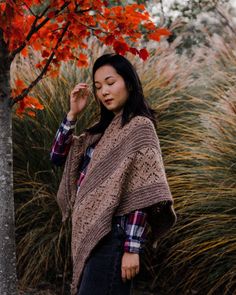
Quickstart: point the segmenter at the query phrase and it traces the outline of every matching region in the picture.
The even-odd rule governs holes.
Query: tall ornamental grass
[[[56,79],[45,78],[34,90],[33,95],[39,98],[45,107],[44,111],[38,113],[36,118],[25,116],[23,120],[15,115],[13,123],[14,158],[14,186],[16,209],[17,264],[20,288],[23,289],[29,286],[35,287],[39,284],[39,290],[42,283],[49,282],[55,284],[55,290],[61,294],[65,294],[69,288],[68,282],[70,281],[71,271],[70,236],[70,219],[63,225],[61,221],[61,214],[56,202],[56,194],[63,169],[54,167],[50,162],[49,155],[54,136],[59,125],[68,110],[69,102],[69,93],[73,86],[81,80],[85,81],[89,80],[88,71],[79,69],[73,64],[62,67],[60,77]],[[18,60],[13,71],[16,77],[23,78],[26,83],[32,80],[37,73],[29,61],[22,60]],[[93,116],[96,115],[96,105],[90,98],[86,113],[81,114],[77,130],[80,129],[94,120]],[[38,56],[33,56],[36,60]]]
[[[236,289],[236,226],[236,127],[236,101],[235,97],[236,63],[235,46],[236,36],[227,26],[222,33],[226,40],[217,34],[209,37],[210,48],[203,47],[196,51],[192,60],[194,81],[183,95],[175,109],[169,109],[172,119],[165,121],[171,131],[167,136],[166,164],[171,188],[175,198],[178,217],[178,223],[168,236],[160,244],[156,261],[151,267],[155,277],[152,284],[153,289],[159,294],[173,294],[230,295],[234,294]]]
[[[226,44],[223,37],[217,36],[208,37],[212,48],[200,48],[190,60],[185,56],[176,54],[176,48],[181,40],[180,36],[172,45],[163,42],[156,48],[150,46],[151,57],[144,63],[134,57],[128,56],[135,65],[142,80],[146,97],[158,114],[158,124],[157,131],[161,144],[164,162],[178,217],[178,222],[168,235],[162,238],[159,242],[157,251],[146,250],[143,264],[144,268],[138,280],[146,279],[150,284],[145,286],[145,291],[149,290],[158,295],[185,295],[189,294],[208,295],[232,295],[235,289],[235,267],[236,263],[235,222],[236,170],[235,157],[236,136],[235,125],[236,121],[235,82],[236,63],[234,46],[236,38],[226,27],[223,35],[232,40]],[[66,225],[61,225],[61,217],[55,198],[62,171],[52,166],[49,161],[49,153],[53,138],[61,120],[68,109],[68,99],[70,91],[78,81],[90,81],[90,71],[78,69],[72,64],[64,64],[57,80],[46,79],[35,88],[33,95],[39,98],[45,106],[45,110],[38,113],[35,119],[27,117],[23,120],[14,116],[14,172],[16,212],[18,272],[22,288],[36,285],[43,281],[48,281],[62,287],[57,292],[66,293],[71,273],[70,242],[70,220]],[[77,134],[97,119],[97,105],[91,96],[89,106],[80,116],[77,126]],[[26,60],[19,60],[12,72],[28,82],[36,72]],[[105,50],[92,43],[91,62]]]

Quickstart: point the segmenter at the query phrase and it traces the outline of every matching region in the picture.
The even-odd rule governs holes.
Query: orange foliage
[[[149,39],[155,40],[156,41],[160,41],[161,36],[169,36],[171,34],[169,30],[168,32],[168,30],[164,28],[160,28],[160,29],[155,30],[155,32],[148,34]]]
[[[12,91],[12,95],[15,96],[19,95],[27,86],[23,80],[19,79],[18,78],[15,82],[15,87]]]
[[[80,67],[86,67],[88,66],[88,62],[87,57],[85,54],[81,53],[80,54],[78,58],[77,65]]]
[[[146,34],[146,39],[151,39],[159,42],[161,37],[170,35],[170,32],[164,28],[157,28],[151,20],[150,16],[144,5],[135,4],[123,6],[117,6],[109,7],[109,1],[73,0],[69,1],[59,0],[52,0],[48,2],[48,9],[42,6],[43,1],[39,0],[7,0],[0,3],[0,28],[3,32],[4,39],[8,45],[8,49],[10,53],[19,52],[25,57],[27,56],[30,48],[41,52],[42,60],[35,66],[41,70],[43,70],[52,53],[54,56],[51,62],[56,66],[59,66],[61,61],[72,59],[76,59],[78,67],[84,67],[88,66],[88,59],[83,49],[87,47],[87,39],[93,34],[100,42],[113,47],[114,51],[123,55],[130,51],[133,54],[139,55],[141,59],[146,60],[149,55],[145,48],[134,48],[131,43],[141,44],[143,36],[140,29],[143,27]],[[36,108],[39,106],[32,97],[28,96],[19,102],[18,114],[24,114],[24,108],[29,108],[31,104]],[[26,86],[22,86],[18,80],[15,91],[13,91],[14,95],[18,95]],[[44,74],[49,70],[49,75],[55,77],[59,71],[48,67]],[[75,56],[75,49],[81,49],[79,55]],[[36,16],[34,11],[40,11]],[[28,111],[28,114],[33,114]]]
[[[38,99],[31,96],[26,96],[20,101],[19,101],[17,110],[16,111],[17,116],[21,117],[22,118],[24,114],[28,114],[30,116],[35,116],[35,114],[36,114],[34,110],[43,110],[44,108],[44,106],[40,103]]]

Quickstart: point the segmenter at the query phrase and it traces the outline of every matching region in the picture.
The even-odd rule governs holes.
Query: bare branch
[[[99,11],[96,12],[105,19],[107,18]]]
[[[93,31],[100,31],[107,34],[108,33],[104,31],[97,27],[92,27],[88,25],[78,21],[78,24],[80,24],[85,27]]]
[[[41,19],[46,13],[50,8],[52,6],[48,5],[42,12],[38,17],[38,19]]]
[[[32,89],[43,77],[46,73],[51,62],[55,54],[55,53],[59,46],[70,24],[70,22],[67,22],[67,23],[63,29],[62,33],[58,40],[56,45],[52,51],[52,52],[48,60],[38,77],[26,88],[22,91],[22,93],[14,98],[11,97],[10,100],[10,105],[11,107],[16,103],[21,100],[26,96],[28,95],[28,94]]]

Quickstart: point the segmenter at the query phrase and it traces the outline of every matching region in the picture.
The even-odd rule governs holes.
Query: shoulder
[[[153,123],[149,118],[142,116],[134,116],[127,125],[128,130],[127,135],[127,143],[132,143],[130,144],[140,148],[150,146],[154,147],[159,148],[159,140]]]
[[[134,117],[129,121],[134,123],[136,124],[139,125],[145,124],[154,126],[153,122],[149,118],[145,116],[138,115]]]
[[[132,118],[129,123],[130,127],[131,128],[138,131],[143,131],[141,130],[148,132],[148,131],[156,133],[155,127],[151,119],[147,118],[148,117],[138,115]]]

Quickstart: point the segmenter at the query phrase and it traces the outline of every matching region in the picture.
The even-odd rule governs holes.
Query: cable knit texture
[[[71,294],[76,294],[78,284],[87,258],[94,247],[111,229],[111,223],[113,215],[122,215],[141,208],[146,208],[149,216],[149,222],[157,238],[164,233],[175,223],[176,219],[172,204],[172,196],[167,181],[158,138],[153,124],[150,119],[142,116],[133,117],[122,129],[121,124],[122,115],[118,113],[103,134],[91,135],[87,132],[78,137],[74,137],[67,159],[57,196],[58,203],[61,209],[64,221],[70,213],[72,217],[72,244],[73,276],[71,288]],[[76,181],[79,167],[86,149],[91,144],[98,141],[79,192],[77,193]],[[160,217],[158,204],[163,201],[169,201],[170,206]]]

